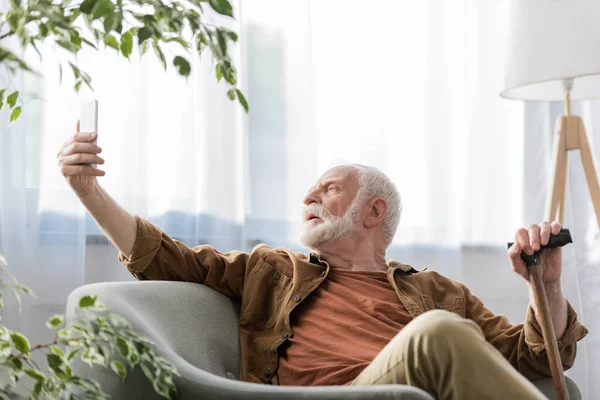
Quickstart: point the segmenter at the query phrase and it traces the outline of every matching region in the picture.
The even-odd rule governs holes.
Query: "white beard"
[[[322,220],[305,221],[302,226],[300,241],[309,248],[313,248],[324,243],[334,241],[342,238],[353,232],[356,228],[358,216],[360,209],[360,201],[356,197],[346,212],[343,217],[334,216],[323,206],[317,203],[313,203],[304,209],[304,216],[311,213],[319,217]]]

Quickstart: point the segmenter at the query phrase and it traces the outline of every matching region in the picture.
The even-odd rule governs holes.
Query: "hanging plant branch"
[[[92,77],[77,65],[75,56],[86,46],[97,50],[100,46],[113,48],[119,55],[129,59],[136,47],[142,57],[151,46],[165,70],[171,66],[182,76],[187,77],[192,73],[191,57],[196,53],[201,56],[207,47],[216,64],[215,75],[218,80],[224,79],[227,86],[227,96],[232,100],[237,100],[247,113],[249,104],[237,86],[237,71],[232,62],[229,52],[230,45],[238,41],[238,34],[222,27],[217,27],[205,21],[207,8],[225,17],[233,18],[233,10],[229,0],[186,0],[165,2],[161,0],[85,0],[81,1],[31,0],[10,0],[10,7],[6,13],[0,15],[0,64],[4,65],[12,75],[21,70],[36,73],[27,63],[1,43],[9,37],[17,37],[22,49],[33,48],[42,59],[38,44],[52,42],[74,56],[69,64],[75,80],[74,87],[78,92],[83,84],[93,90]],[[168,62],[161,46],[178,43],[184,51],[185,55],[176,55]],[[11,124],[21,115],[21,104],[1,102],[0,109],[7,104],[11,110]],[[84,23],[85,29],[79,28],[80,22]]]

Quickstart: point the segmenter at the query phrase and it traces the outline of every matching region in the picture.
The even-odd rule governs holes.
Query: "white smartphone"
[[[95,98],[94,100],[83,103],[81,107],[80,116],[80,132],[98,132],[98,102]],[[96,164],[91,164],[92,167],[96,167]],[[92,143],[97,144],[97,139]]]

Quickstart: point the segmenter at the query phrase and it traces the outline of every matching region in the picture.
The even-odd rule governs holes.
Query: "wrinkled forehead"
[[[339,166],[330,169],[323,174],[317,181],[309,190],[313,190],[317,187],[332,183],[336,183],[340,184],[344,186],[358,186],[358,171],[355,167],[349,166]]]

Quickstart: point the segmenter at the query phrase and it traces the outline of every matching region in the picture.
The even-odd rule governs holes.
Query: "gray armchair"
[[[156,343],[159,353],[176,365],[181,375],[176,380],[179,399],[208,399],[221,400],[254,399],[287,399],[291,400],[310,399],[374,399],[378,400],[391,399],[432,400],[431,396],[419,389],[400,385],[388,385],[356,387],[331,386],[321,387],[292,387],[255,384],[238,381],[240,362],[240,349],[237,324],[239,308],[236,302],[203,285],[191,283],[156,281],[100,283],[83,286],[72,292],[67,302],[67,320],[73,316],[74,309],[80,297],[87,294],[94,294],[112,310],[127,318],[136,328]],[[92,377],[100,382],[105,391],[115,399],[160,399],[139,368],[128,376],[123,383],[113,372],[98,367],[90,368],[79,362],[73,366],[77,373]],[[535,384],[552,399],[552,382],[548,379]],[[580,393],[574,382],[567,378],[571,400],[581,399]]]

